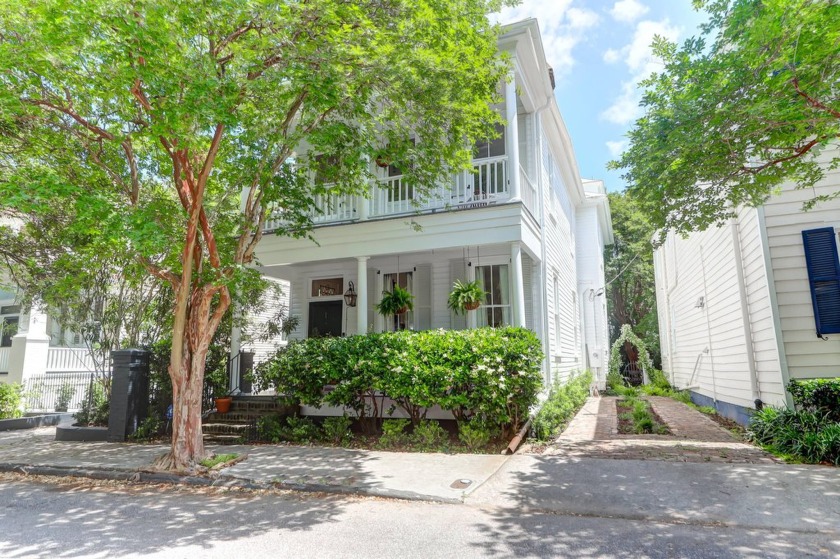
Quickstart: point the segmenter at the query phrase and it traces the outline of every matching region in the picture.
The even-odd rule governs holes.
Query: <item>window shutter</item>
[[[802,231],[808,275],[816,324],[817,335],[821,336],[825,334],[840,333],[840,265],[834,228],[833,227]]]
[[[414,303],[414,330],[427,330],[431,328],[431,314],[432,310],[431,293],[431,265],[416,265],[413,281],[413,286],[415,298]]]

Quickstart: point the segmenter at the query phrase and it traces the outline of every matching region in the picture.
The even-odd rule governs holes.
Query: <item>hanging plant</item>
[[[413,309],[413,302],[414,296],[407,290],[395,285],[391,291],[383,291],[383,299],[375,306],[378,313],[385,316],[402,314]]]
[[[450,293],[448,299],[448,308],[452,309],[456,314],[464,314],[468,311],[477,309],[485,298],[487,294],[478,280],[467,282],[456,280]]]
[[[382,153],[375,155],[375,162],[378,167],[383,168],[387,168],[392,163],[392,159],[389,155]]]

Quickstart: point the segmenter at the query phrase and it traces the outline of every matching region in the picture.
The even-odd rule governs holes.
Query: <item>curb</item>
[[[302,492],[375,497],[402,500],[454,504],[464,504],[464,498],[430,496],[410,491],[392,490],[380,488],[364,488],[312,483],[285,482],[281,480],[265,482],[222,474],[217,478],[184,475],[113,468],[85,468],[6,463],[0,463],[0,472],[17,473],[27,475],[35,475],[83,478],[153,484],[158,483],[204,487],[222,487],[252,490],[280,489]]]

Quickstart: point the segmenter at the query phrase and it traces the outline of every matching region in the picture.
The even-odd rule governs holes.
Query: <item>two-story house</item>
[[[512,72],[503,87],[504,101],[501,109],[506,123],[499,138],[476,146],[472,172],[463,172],[436,188],[430,196],[420,199],[396,167],[369,163],[378,177],[367,195],[322,200],[312,235],[316,242],[273,235],[271,222],[257,250],[263,275],[289,282],[291,313],[301,324],[291,337],[350,335],[399,329],[464,328],[510,325],[528,327],[536,332],[544,344],[546,381],[564,377],[573,371],[591,368],[603,382],[609,348],[604,290],[603,247],[612,242],[610,215],[603,182],[581,181],[572,146],[554,95],[554,74],[546,61],[537,21],[530,19],[504,27],[498,48],[511,54]],[[447,298],[455,280],[480,280],[488,295],[479,309],[458,316],[447,308]],[[397,284],[414,294],[414,310],[398,317],[381,317],[374,308],[384,292]]]

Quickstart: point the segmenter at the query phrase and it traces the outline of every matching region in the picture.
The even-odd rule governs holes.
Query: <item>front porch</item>
[[[534,272],[538,268],[535,257],[515,242],[432,250],[417,250],[412,252],[341,258],[284,265],[262,267],[263,274],[290,281],[290,314],[300,319],[300,326],[289,338],[294,339],[323,336],[348,336],[362,333],[400,330],[461,329],[485,326],[523,326],[539,332],[539,320],[535,320],[536,298],[539,293]],[[470,281],[479,280],[488,292],[481,308],[458,316],[447,307],[447,298],[455,280]],[[376,312],[376,304],[380,301],[383,291],[390,291],[395,284],[414,294],[414,309],[402,315],[385,317]],[[354,306],[351,298],[344,295],[356,294]]]

